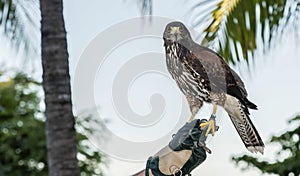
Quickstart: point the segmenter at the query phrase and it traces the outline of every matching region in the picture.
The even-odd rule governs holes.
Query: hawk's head
[[[167,25],[164,32],[163,37],[165,41],[168,40],[168,41],[180,43],[182,41],[191,40],[191,37],[189,32],[185,25],[183,23],[176,21],[168,24]]]

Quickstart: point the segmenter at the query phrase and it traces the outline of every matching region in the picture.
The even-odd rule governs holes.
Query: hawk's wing
[[[234,70],[231,69],[223,59],[222,57],[213,51],[207,48],[205,48],[199,45],[195,44],[195,47],[192,48],[193,52],[194,53],[196,57],[202,64],[205,70],[209,80],[211,88],[212,91],[219,92],[224,92],[235,97],[240,100],[241,103],[245,105],[245,106],[253,109],[257,109],[257,106],[251,102],[247,99],[247,91],[246,91],[244,83]],[[248,114],[248,110],[246,109],[246,110]]]
[[[239,88],[243,95],[246,96],[248,95],[246,90],[245,87],[244,83],[243,82],[236,72],[230,68],[230,70],[234,79],[234,80]]]

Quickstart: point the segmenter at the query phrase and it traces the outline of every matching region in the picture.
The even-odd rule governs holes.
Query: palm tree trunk
[[[75,176],[79,175],[79,171],[77,163],[76,135],[74,127],[74,117],[72,111],[72,107],[69,70],[67,45],[66,38],[66,34],[63,16],[62,0],[40,0],[40,4],[42,19],[41,23],[42,41],[42,54],[43,76],[43,86],[45,94],[46,113],[46,130],[47,144],[48,158],[49,176]]]

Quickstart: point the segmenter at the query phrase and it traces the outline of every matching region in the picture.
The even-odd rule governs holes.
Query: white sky
[[[267,141],[271,135],[279,134],[287,128],[287,119],[290,118],[299,111],[300,103],[299,99],[300,95],[300,61],[297,57],[297,48],[292,36],[286,35],[276,48],[271,50],[269,54],[264,55],[258,54],[250,76],[245,63],[236,71],[240,72],[249,93],[250,99],[258,105],[259,111],[251,111],[251,116],[263,139]],[[64,12],[68,37],[68,42],[70,58],[70,68],[72,77],[80,56],[89,43],[95,36],[108,27],[121,21],[135,17],[139,17],[140,14],[135,0],[122,0],[102,1],[92,0],[88,1],[78,0],[64,0]],[[224,174],[233,176],[246,175],[251,176],[260,174],[254,169],[242,173],[230,160],[231,156],[248,153],[242,143],[228,117],[221,120],[219,133],[207,144],[213,152],[202,165],[193,171],[193,175],[224,175]],[[190,6],[184,4],[185,0],[176,0],[172,2],[164,0],[154,0],[153,14],[183,21],[189,24],[190,19],[188,13]],[[105,168],[106,175],[129,175],[145,167],[145,162],[135,162],[121,161],[110,157],[110,162],[107,168]],[[275,148],[277,147],[266,144],[265,155],[253,155],[262,159],[272,160]],[[0,58],[6,60],[10,56],[7,45],[0,41]]]

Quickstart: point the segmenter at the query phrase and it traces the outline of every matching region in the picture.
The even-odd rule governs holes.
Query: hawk
[[[234,70],[231,69],[219,54],[209,49],[199,45],[192,40],[190,33],[184,24],[180,22],[171,22],[166,27],[163,36],[164,44],[166,55],[166,62],[168,70],[182,92],[186,96],[192,115],[190,119],[191,121],[204,103],[205,102],[213,104],[213,114],[216,113],[217,106],[223,107],[228,114],[234,126],[247,149],[251,152],[259,152],[263,155],[264,144],[259,134],[249,116],[250,114],[248,109],[257,109],[256,105],[247,99],[247,92],[244,83]],[[207,124],[213,136],[216,127],[214,119],[210,119]]]

